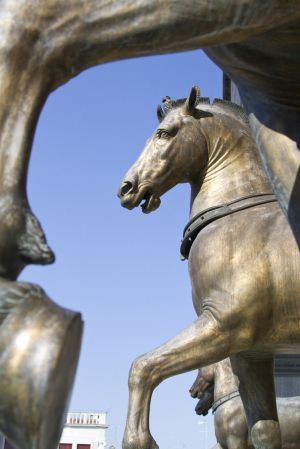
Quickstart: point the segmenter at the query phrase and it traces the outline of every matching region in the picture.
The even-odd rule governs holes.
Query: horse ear
[[[159,122],[163,122],[162,121],[164,117],[164,114],[161,106],[159,104],[157,107],[157,115]]]
[[[200,91],[199,87],[195,86],[193,86],[190,93],[188,98],[186,100],[185,105],[185,109],[187,113],[191,115],[195,112],[196,108],[196,107],[199,103],[200,99]]]

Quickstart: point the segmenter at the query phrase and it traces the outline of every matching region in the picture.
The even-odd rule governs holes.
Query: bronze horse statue
[[[240,394],[244,405],[252,440],[256,448],[276,449],[282,447],[274,392],[273,357],[275,353],[300,352],[300,263],[297,245],[280,207],[271,194],[271,187],[262,166],[243,110],[234,104],[218,101],[212,104],[206,99],[201,99],[197,88],[193,88],[187,100],[173,101],[167,96],[158,111],[160,125],[149,140],[140,156],[125,176],[118,193],[122,206],[131,209],[141,204],[143,212],[148,213],[159,207],[161,196],[177,184],[186,182],[191,184],[191,205],[190,222],[186,228],[181,248],[183,256],[188,257],[193,301],[199,319],[166,343],[134,361],[129,374],[129,409],[122,449],[153,449],[157,447],[149,431],[149,415],[151,395],[156,386],[168,377],[214,363],[230,356],[240,383]]]
[[[47,251],[40,227],[31,212],[26,192],[27,173],[34,133],[42,107],[51,92],[84,70],[94,65],[127,58],[204,48],[207,54],[236,82],[246,109],[250,115],[249,122],[273,186],[300,246],[299,170],[300,166],[299,140],[300,98],[299,64],[300,60],[299,46],[300,40],[299,28],[300,12],[298,0],[174,0],[169,1],[149,0],[84,0],[30,0],[10,0],[1,2],[0,15],[0,106],[0,269],[1,281],[14,280],[27,263],[47,263],[53,261],[53,254]],[[43,245],[32,252],[28,245],[30,239],[35,240],[34,231]],[[152,204],[147,200],[147,205],[153,207],[158,200],[152,197]],[[23,290],[17,284],[16,289]]]
[[[298,172],[300,165],[299,143],[300,101],[299,67],[300,63],[300,10],[298,0],[175,0],[162,2],[157,0],[108,0],[104,3],[100,0],[50,0],[10,0],[1,3],[0,16],[1,39],[0,44],[0,198],[3,194],[2,185],[14,186],[16,177],[23,171],[23,196],[25,197],[27,170],[34,133],[40,112],[49,94],[85,69],[95,65],[131,57],[168,53],[203,48],[210,58],[235,81],[238,87],[245,107],[250,116],[250,125],[279,200],[291,223],[293,230],[300,243],[300,210],[299,206],[300,184]],[[6,216],[0,209],[1,220]]]
[[[211,395],[212,388],[213,403],[211,405],[214,416],[215,435],[220,449],[249,449],[253,447],[249,434],[243,405],[238,390],[239,382],[237,376],[234,375],[229,358],[224,360],[200,369],[196,380],[190,390],[191,396],[201,398],[206,395]],[[283,449],[300,449],[300,396],[296,397],[282,398],[277,398],[277,406],[280,426],[282,437],[282,445]]]

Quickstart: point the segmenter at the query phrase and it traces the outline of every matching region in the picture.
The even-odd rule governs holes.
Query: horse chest
[[[200,232],[191,249],[189,261],[189,269],[193,293],[193,299],[196,311],[199,315],[205,309],[210,310],[219,317],[228,316],[233,325],[237,317],[243,317],[249,321],[266,323],[256,331],[265,338],[266,343],[275,344],[282,342],[290,343],[292,333],[298,340],[298,331],[300,323],[300,267],[297,247],[281,211],[276,207],[250,210],[246,213],[237,213],[216,221]],[[289,329],[285,326],[288,319]]]

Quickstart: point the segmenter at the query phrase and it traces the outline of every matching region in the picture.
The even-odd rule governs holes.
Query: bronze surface
[[[13,443],[16,448],[25,449],[52,449],[57,446],[64,420],[64,416],[72,387],[79,353],[82,329],[82,323],[80,314],[63,309],[50,300],[42,289],[36,285],[0,280],[0,369],[1,373],[0,384],[1,403],[0,408],[0,428],[2,433]]]
[[[180,248],[181,256],[183,260],[188,258],[191,247],[199,232],[209,224],[216,220],[229,215],[258,205],[276,202],[277,200],[275,195],[268,193],[267,194],[261,193],[240,198],[228,203],[206,209],[195,215],[188,223],[185,227],[183,233],[183,237]]]
[[[20,184],[24,193],[32,141],[39,114],[50,92],[84,70],[94,65],[120,59],[137,56],[188,50],[203,47],[207,53],[237,84],[244,104],[250,115],[251,127],[276,193],[298,239],[299,215],[299,180],[298,173],[300,158],[297,146],[299,142],[300,88],[298,72],[300,63],[299,43],[300,39],[300,9],[298,0],[211,0],[169,0],[163,2],[159,0],[108,0],[104,2],[99,0],[9,0],[1,3],[0,16],[1,39],[0,46],[1,87],[0,92],[0,176],[2,188],[13,190]]]
[[[216,439],[222,449],[249,449],[254,447],[249,434],[243,405],[240,396],[225,402],[219,406],[214,415],[214,422]],[[192,396],[200,398],[213,386],[213,390],[214,402],[222,398],[238,388],[239,384],[238,378],[234,374],[231,367],[230,358],[225,359],[225,360],[201,369],[190,391]],[[282,447],[285,449],[300,449],[300,429],[299,425],[300,415],[300,397],[291,397],[289,398],[277,398],[277,403],[278,413],[282,437]]]
[[[129,406],[123,449],[154,449],[156,444],[149,431],[149,415],[150,401],[154,388],[168,377],[216,362],[231,356],[235,374],[239,376],[241,396],[255,448],[281,448],[281,442],[274,388],[273,357],[274,353],[300,353],[300,263],[298,249],[285,217],[277,203],[263,204],[225,216],[209,224],[197,236],[190,251],[189,266],[194,306],[199,318],[194,323],[163,345],[135,360],[129,375]],[[119,195],[122,205],[130,209],[142,204],[142,210],[148,214],[160,205],[160,197],[178,183],[187,182],[191,184],[191,218],[208,208],[229,202],[245,196],[271,192],[271,187],[263,169],[243,111],[234,105],[218,101],[211,105],[199,97],[197,88],[193,88],[187,101],[166,100],[158,113],[161,123],[148,141],[141,155],[129,170],[120,186]]]
[[[199,0],[138,0],[134,2],[130,0],[69,0],[3,0],[0,5],[0,204],[0,277],[13,281],[28,263],[51,263],[55,257],[47,245],[41,228],[30,208],[26,191],[26,180],[33,137],[40,112],[49,94],[55,89],[85,69],[97,64],[130,57],[187,50],[205,46],[208,55],[237,83],[244,104],[250,115],[250,124],[265,165],[282,207],[289,219],[296,237],[300,243],[299,174],[299,105],[300,101],[299,68],[299,32],[300,9],[298,0],[215,0],[211,1]],[[144,209],[149,211],[159,206],[159,198],[151,193]],[[284,311],[294,311],[291,327],[292,330],[299,310],[288,302]],[[195,161],[191,159],[187,172],[178,171],[178,179],[187,179]],[[280,219],[274,210],[274,219],[278,227],[271,230],[276,234],[281,228]],[[218,198],[218,193],[207,192],[207,203]],[[270,209],[260,208],[264,218]],[[294,248],[289,265],[294,265]],[[242,227],[242,221],[234,223],[237,228]],[[264,185],[263,173],[257,176]],[[254,230],[250,225],[247,239]]]

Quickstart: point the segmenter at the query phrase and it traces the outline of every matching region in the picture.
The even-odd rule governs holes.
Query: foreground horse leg
[[[281,449],[281,436],[277,413],[273,365],[273,358],[258,361],[247,358],[240,354],[231,356],[232,365],[235,373],[239,378],[240,384],[239,388],[245,411],[252,442],[256,449]]]
[[[164,380],[169,377],[210,364],[227,357],[229,353],[240,351],[238,330],[228,328],[227,324],[220,323],[208,312],[202,314],[194,323],[169,341],[156,349],[140,357],[133,362],[129,376],[129,404],[127,420],[123,443],[123,449],[153,449],[157,446],[149,431],[149,414],[151,397],[154,389]]]

